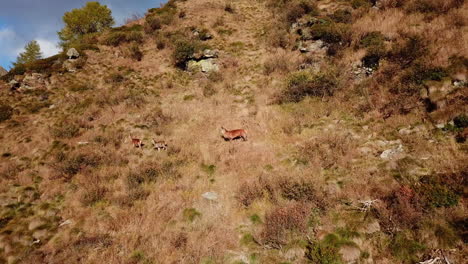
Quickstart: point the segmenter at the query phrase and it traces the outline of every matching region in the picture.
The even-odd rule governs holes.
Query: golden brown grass
[[[339,57],[312,58],[292,48],[296,37],[283,30],[272,36],[277,19],[264,1],[176,1],[178,12],[185,11],[185,16],[174,15],[172,23],[153,29],[161,34],[147,34],[139,48],[144,56],[138,61],[125,56],[127,44],[116,47],[100,46],[101,52],[89,51],[87,64],[75,74],[52,75],[47,102],[56,108],[44,107],[35,112],[15,111],[11,119],[1,123],[0,170],[1,193],[6,193],[14,184],[37,186],[41,202],[59,207],[52,237],[33,247],[25,246],[31,253],[19,260],[25,263],[99,263],[104,259],[109,263],[233,263],[239,255],[254,256],[261,263],[306,262],[305,257],[292,258],[292,250],[305,250],[308,239],[319,240],[339,227],[355,226],[365,231],[369,223],[377,221],[382,228],[363,242],[358,239],[353,241],[372,253],[369,258],[377,262],[385,258],[389,264],[399,261],[387,248],[399,228],[411,234],[413,239],[427,235],[436,241],[419,240],[431,249],[460,247],[451,253],[455,259],[461,257],[464,246],[457,237],[464,231],[454,224],[463,216],[465,199],[457,190],[443,188],[466,172],[466,144],[456,143],[452,134],[422,123],[422,109],[389,92],[409,70],[387,57],[376,73],[361,82],[352,77],[351,64],[361,59],[367,51],[353,48],[368,31],[380,31],[386,38],[386,49],[404,45],[406,35],[419,35],[428,45],[428,53],[421,57],[430,67],[447,67],[449,57],[455,54],[466,57],[466,26],[461,22],[467,8],[452,9],[429,19],[427,14],[394,8],[388,0],[383,10],[357,10],[360,14],[351,26],[353,44],[343,48]],[[214,34],[214,39],[206,41],[210,46],[220,50],[220,74],[187,73],[173,66],[171,36],[190,27],[206,27]],[[336,93],[332,96],[307,97],[297,103],[271,104],[271,98],[285,87],[289,73],[297,71],[300,64],[315,65],[321,72],[331,66],[339,72]],[[433,115],[446,122],[465,110],[462,91],[452,97],[453,105]],[[426,188],[440,194],[441,208],[422,207],[427,198],[418,186],[427,186],[427,179],[440,182],[440,189]],[[383,160],[378,155],[392,147],[384,142],[400,139],[407,156],[401,160]],[[224,142],[218,132],[221,126],[231,129],[246,128],[250,141]],[[381,110],[391,102],[413,109],[408,115],[395,111],[384,120]],[[19,94],[9,98],[6,90],[1,94],[15,109],[37,95]],[[380,199],[369,212],[358,212],[354,206],[367,199]],[[166,153],[152,150],[151,138],[168,141],[169,149]],[[421,125],[423,130],[409,135],[399,134],[400,128]],[[129,139],[130,135],[141,138],[146,145],[141,149],[134,148]],[[329,14],[341,6],[328,1],[321,1],[320,6],[327,6]],[[201,195],[210,191],[218,193],[217,201],[209,201]],[[92,89],[69,89],[75,83],[92,84]],[[162,50],[155,46],[159,37],[167,44]],[[11,252],[1,251],[0,258],[14,256]],[[459,196],[458,205],[453,205],[453,193]],[[187,212],[197,212],[193,218],[187,217]],[[59,226],[67,220],[72,223]]]

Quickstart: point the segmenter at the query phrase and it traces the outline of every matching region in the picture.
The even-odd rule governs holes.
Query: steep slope
[[[233,1],[190,0],[172,2],[165,7],[149,11],[146,18],[91,38],[80,50],[81,58],[69,61],[61,55],[34,67],[14,77],[11,71],[4,80],[16,79],[17,83],[3,82],[1,105],[1,186],[0,255],[2,261],[10,263],[107,263],[411,263],[445,257],[458,264],[466,253],[466,144],[463,140],[467,109],[466,98],[466,25],[449,24],[455,15],[466,18],[466,4],[446,10],[441,14],[413,11],[411,4],[390,6],[392,1],[382,1],[380,9],[372,8],[370,1]],[[175,66],[178,56],[186,50],[195,50],[182,63],[195,59],[215,62],[220,70],[205,73],[196,68],[191,71]],[[229,129],[244,128],[248,133],[248,141],[224,141],[220,136],[221,125]],[[158,152],[151,147],[152,138],[167,141],[168,152]],[[142,149],[133,147],[129,137],[140,138],[145,145]],[[152,17],[160,19],[161,27],[147,29]],[[206,48],[219,52],[217,56],[206,55]],[[435,40],[430,34],[440,34]]]

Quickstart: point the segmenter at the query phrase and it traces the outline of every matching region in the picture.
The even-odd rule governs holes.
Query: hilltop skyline
[[[51,0],[45,1],[23,0],[3,2],[0,11],[0,45],[2,48],[0,51],[0,65],[6,69],[9,70],[19,53],[22,52],[26,43],[32,40],[36,40],[39,44],[44,57],[52,56],[60,51],[57,46],[58,42],[57,32],[63,27],[62,17],[64,13],[75,8],[79,8],[89,1],[84,0],[72,1],[65,1]],[[165,0],[144,0],[136,1],[114,0],[104,0],[99,2],[106,5],[111,9],[117,25],[123,24],[125,20],[135,14],[139,14],[143,15],[149,8],[157,7]]]

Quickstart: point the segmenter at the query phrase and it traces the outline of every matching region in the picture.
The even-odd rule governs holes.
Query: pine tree
[[[111,10],[105,5],[100,5],[99,2],[89,2],[83,7],[78,9],[74,9],[64,14],[63,19],[65,26],[62,30],[58,32],[59,37],[61,40],[61,45],[64,47],[71,42],[78,40],[85,35],[88,34],[99,32],[111,27],[115,22],[112,16]]]
[[[17,60],[14,64],[15,66],[19,64],[24,64],[32,62],[42,58],[42,54],[40,50],[40,45],[34,40],[26,44],[24,48],[26,50],[18,55]]]

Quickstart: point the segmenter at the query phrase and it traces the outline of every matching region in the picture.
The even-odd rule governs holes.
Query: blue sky
[[[56,32],[60,30],[63,26],[62,17],[64,13],[72,9],[81,7],[88,1],[84,0],[0,0],[0,65],[8,70],[11,66],[11,62],[15,61],[17,56],[27,42],[35,39],[40,44],[42,52],[45,57],[54,55],[59,51],[57,47],[58,39]],[[101,0],[100,3],[106,5],[111,9],[117,25],[121,24],[128,18],[135,14],[144,14],[150,8],[159,7],[162,2],[167,2],[164,0]]]

